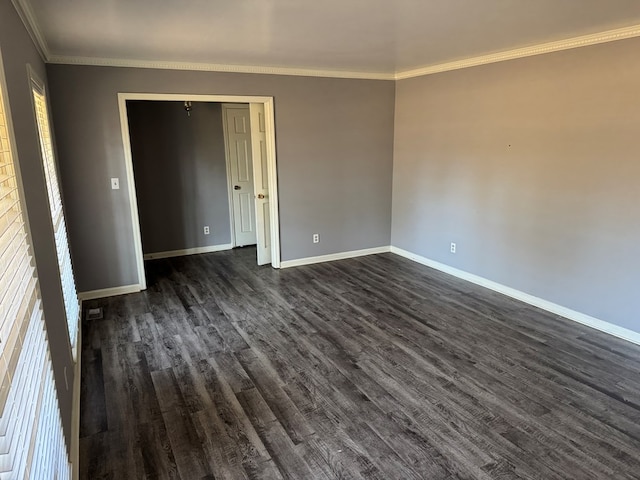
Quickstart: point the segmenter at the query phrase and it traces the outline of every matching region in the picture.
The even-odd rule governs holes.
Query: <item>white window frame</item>
[[[38,129],[38,139],[40,146],[41,163],[47,186],[47,197],[50,209],[51,224],[53,229],[61,281],[61,294],[64,301],[70,346],[73,359],[77,361],[77,344],[81,309],[76,287],[69,244],[59,171],[53,141],[53,135],[48,98],[44,82],[38,76],[29,65],[28,68],[32,102],[35,122]],[[45,123],[41,125],[41,119],[38,113],[39,104],[34,95],[42,96],[42,119]],[[43,138],[43,131],[46,127],[48,138]]]
[[[0,295],[0,325],[7,326],[1,331],[10,333],[6,338],[0,338],[0,377],[2,396],[0,404],[0,478],[23,478],[68,480],[71,475],[55,383],[36,270],[33,258],[32,243],[13,129],[2,56],[0,50],[0,108],[3,118],[0,134],[2,140],[0,160],[0,172],[6,175],[4,185],[5,197],[17,197],[17,201],[4,210],[6,214],[13,208],[18,215],[5,225],[17,225],[12,229],[0,229],[10,234],[1,243],[7,247],[0,251],[0,263],[5,267],[0,273],[0,278],[18,286],[12,295]],[[13,252],[21,251],[25,261],[19,264],[27,267],[20,283],[15,283],[17,277],[10,272],[18,270],[13,259],[18,258]],[[17,326],[21,333],[17,336],[12,334]]]

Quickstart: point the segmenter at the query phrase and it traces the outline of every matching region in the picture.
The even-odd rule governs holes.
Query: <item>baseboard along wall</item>
[[[492,290],[536,307],[630,342],[640,345],[640,333],[610,323],[498,283],[476,275],[427,258],[394,246],[378,247],[282,261],[281,268],[288,268],[370,255],[390,252],[429,267]],[[138,284],[79,293],[79,299],[86,300],[137,292],[141,290]],[[149,258],[166,258],[177,256],[228,250],[232,248],[231,244],[225,244],[216,246],[149,254]]]
[[[389,250],[393,253],[429,267],[492,290],[576,322],[625,340],[640,345],[640,333],[627,329],[573,310],[487,279],[432,260],[397,247],[392,246]]]
[[[281,261],[281,268],[287,268],[306,265],[326,262],[351,258],[369,255],[390,252],[390,246],[379,247],[357,250],[337,253],[303,258],[291,260]]]
[[[180,256],[209,253],[229,250],[233,248],[233,244],[229,243],[227,244],[223,244],[201,247],[160,252],[144,254],[144,260],[168,258]]]
[[[131,284],[133,285],[128,285],[97,290],[87,291],[78,293],[79,300],[83,301],[114,296],[132,293],[136,293],[141,291],[141,288],[139,284]]]

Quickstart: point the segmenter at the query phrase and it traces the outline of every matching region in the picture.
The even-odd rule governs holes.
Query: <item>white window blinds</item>
[[[35,110],[39,133],[42,156],[47,186],[49,202],[55,237],[55,241],[62,284],[68,329],[71,345],[75,355],[76,336],[79,318],[79,306],[68,243],[68,239],[60,192],[49,122],[47,104],[43,88],[34,79],[33,84],[33,93]]]
[[[11,479],[69,479],[70,472],[44,322],[37,279],[30,252],[29,239],[24,219],[16,169],[12,155],[7,112],[2,81],[0,85],[0,446],[0,480]]]

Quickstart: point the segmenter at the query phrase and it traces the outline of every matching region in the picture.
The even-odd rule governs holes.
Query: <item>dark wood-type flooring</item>
[[[255,248],[147,262],[149,285],[147,292],[86,302],[85,307],[104,307],[104,319],[83,322],[81,436],[81,479],[431,479],[640,479],[640,347],[636,346],[390,254],[386,254],[282,270],[255,266]]]

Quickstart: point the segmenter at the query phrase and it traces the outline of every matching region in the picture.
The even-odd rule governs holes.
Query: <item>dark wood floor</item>
[[[640,478],[640,348],[390,254],[365,257],[279,271],[255,265],[255,249],[250,249],[148,262],[149,289],[143,293],[86,302],[85,307],[103,306],[105,319],[83,323],[81,442],[81,479],[115,479],[280,479],[625,479]]]

